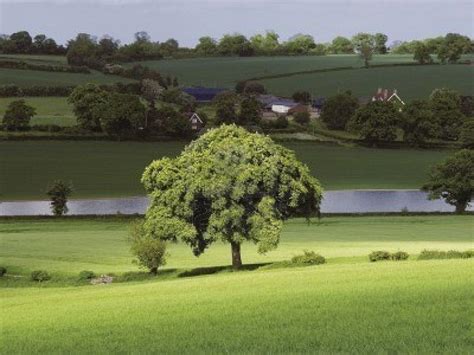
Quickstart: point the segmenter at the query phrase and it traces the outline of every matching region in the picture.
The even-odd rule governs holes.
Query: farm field
[[[0,164],[6,173],[0,175],[0,200],[27,199],[45,199],[44,191],[47,185],[57,179],[72,181],[75,188],[73,198],[116,197],[144,195],[144,191],[139,181],[145,167],[153,160],[165,156],[175,156],[184,148],[185,142],[146,142],[74,141],[1,141],[0,146]],[[424,182],[430,166],[450,155],[449,150],[381,149],[373,149],[358,147],[349,148],[315,143],[288,143],[283,144],[296,152],[297,157],[307,164],[315,176],[319,178],[325,188],[330,190],[351,189],[418,189]]]
[[[54,124],[62,126],[72,126],[76,124],[76,119],[72,110],[72,106],[67,101],[67,97],[23,97],[21,98],[13,97],[7,98],[0,98],[0,117],[3,117],[9,103],[19,99],[24,99],[26,103],[36,109],[36,114],[31,121],[31,125],[46,124]]]
[[[402,250],[415,254],[425,248],[455,249],[462,250],[472,247],[469,216],[413,216],[409,217],[351,217],[323,218],[320,224],[310,224],[298,219],[286,222],[279,249],[264,256],[256,254],[253,245],[246,245],[243,250],[244,263],[262,263],[288,259],[305,249],[315,250],[328,258],[328,264],[303,268],[270,268],[234,273],[225,270],[213,275],[183,277],[188,268],[229,265],[230,246],[217,243],[198,259],[193,256],[189,248],[180,244],[171,246],[168,267],[157,278],[105,286],[65,286],[80,270],[89,269],[98,273],[134,270],[125,240],[128,221],[122,219],[0,220],[1,260],[11,274],[27,275],[35,267],[51,271],[54,279],[40,286],[8,276],[0,279],[2,330],[2,349],[5,353],[128,352],[192,353],[227,352],[275,353],[280,352],[318,352],[383,353],[393,351],[408,353],[466,353],[470,351],[470,310],[473,306],[472,260],[461,259],[421,261],[387,262],[369,263],[366,254],[375,249]]]
[[[90,74],[80,73],[36,71],[32,70],[10,69],[0,68],[0,85],[16,85],[20,87],[36,86],[71,86],[89,83],[104,84],[111,84],[117,82],[125,82],[123,83],[133,82],[133,80],[121,77],[110,75],[106,75],[96,71],[92,71]]]
[[[356,97],[371,96],[379,87],[390,88],[396,88],[403,100],[420,99],[426,99],[434,89],[444,87],[456,90],[465,95],[474,95],[474,67],[466,65],[440,65],[438,66],[408,66],[351,70],[297,75],[274,79],[268,79],[260,81],[268,91],[274,94],[284,96],[291,96],[296,89],[310,91],[313,95],[326,97],[333,95],[340,91],[351,90]]]
[[[58,65],[67,65],[67,61],[66,56],[56,55],[44,55],[22,54],[0,54],[0,60],[23,61],[29,63],[39,64]]]

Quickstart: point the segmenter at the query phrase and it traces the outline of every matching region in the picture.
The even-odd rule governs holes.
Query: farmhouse
[[[204,122],[196,112],[188,112],[187,115],[189,119],[190,124],[193,131],[198,131],[202,129],[204,125]]]
[[[266,110],[271,111],[278,114],[287,114],[290,109],[298,105],[299,104],[290,99],[282,98],[276,96],[270,95],[260,95],[258,99],[262,104]]]
[[[402,105],[405,105],[404,101],[399,97],[396,89],[395,88],[392,92],[387,89],[378,88],[377,93],[372,97],[372,101],[380,101],[389,102],[393,101],[398,103]]]

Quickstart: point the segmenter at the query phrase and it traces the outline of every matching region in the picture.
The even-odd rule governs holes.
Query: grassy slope
[[[218,274],[204,277],[175,279],[167,281],[90,287],[40,288],[1,288],[2,352],[9,353],[123,352],[192,353],[226,352],[283,353],[295,352],[406,353],[468,353],[472,348],[470,342],[470,311],[473,307],[472,260],[444,260],[370,263],[366,259],[355,263],[331,263],[315,267]],[[287,224],[278,251],[269,253],[266,260],[278,260],[304,248],[318,250],[328,256],[366,255],[371,250],[380,248],[401,249],[417,252],[423,247],[466,248],[473,244],[468,234],[470,217],[446,216],[442,217],[409,217],[333,218],[323,220],[323,226],[309,225],[295,220]],[[26,269],[48,267],[55,272],[75,272],[86,267],[95,270],[123,270],[121,265],[129,260],[124,242],[125,226],[120,221],[4,221],[0,223],[2,263],[9,266],[22,260]],[[215,245],[199,265],[219,265],[228,262],[228,247]],[[192,266],[183,255],[192,253],[186,247],[179,245],[171,249],[170,267]],[[244,250],[245,262],[262,261],[255,254],[251,246]]]
[[[0,60],[24,61],[25,62],[37,64],[63,65],[67,65],[67,60],[65,56],[57,55],[42,55],[20,54],[0,54]]]
[[[79,73],[71,73],[53,72],[28,70],[10,69],[0,68],[0,85],[9,85],[13,84],[22,87],[26,87],[35,85],[42,86],[70,86],[88,83],[107,84],[118,82],[133,82],[133,80],[111,75],[106,75],[96,71],[89,74]]]
[[[259,57],[242,58],[238,57],[222,58],[198,58],[192,59],[148,61],[140,62],[140,64],[149,66],[166,74],[177,76],[181,85],[192,85],[233,87],[236,81],[255,77],[286,73],[310,70],[351,66],[358,67],[363,66],[363,62],[355,55],[332,55],[328,56],[303,56]],[[374,57],[373,64],[412,62],[412,56],[402,55],[381,56],[379,55]]]
[[[336,263],[366,260],[368,253],[374,250],[402,250],[412,253],[418,253],[425,248],[453,249],[464,250],[472,248],[472,235],[469,231],[472,216],[417,216],[415,217],[336,217],[322,219],[320,223],[307,224],[305,220],[297,219],[286,221],[279,248],[265,255],[259,255],[252,244],[244,244],[242,253],[244,263],[263,263],[287,260],[306,249],[317,251],[329,258],[330,263]],[[47,269],[57,277],[75,276],[80,270],[92,270],[97,273],[113,272],[118,273],[139,269],[131,263],[131,258],[126,241],[129,221],[120,219],[106,220],[0,220],[1,264],[7,266],[10,272],[28,275],[34,269]],[[218,242],[198,258],[194,257],[189,247],[182,244],[171,245],[167,268],[175,268],[182,269],[223,265],[228,265],[230,261],[230,246]]]
[[[44,199],[44,188],[52,181],[59,178],[72,181],[76,191],[74,197],[110,197],[140,195],[144,194],[139,179],[144,169],[152,160],[165,156],[174,156],[182,150],[185,142],[158,142],[150,143],[128,142],[33,141],[7,142],[0,142],[0,164],[6,173],[0,175],[0,199]],[[390,149],[349,148],[310,143],[284,143],[290,148],[295,150],[298,158],[308,164],[314,175],[320,179],[326,189],[380,188],[419,188],[425,180],[430,166],[447,156],[449,151]]]
[[[25,102],[36,109],[36,114],[31,121],[31,125],[40,124],[56,124],[62,126],[72,126],[76,124],[76,119],[72,110],[72,106],[67,101],[67,97],[24,97]],[[0,98],[0,117],[3,117],[8,105],[11,101],[19,100],[20,98],[9,97],[11,98]]]
[[[344,90],[350,90],[357,96],[370,96],[377,87],[397,88],[402,99],[407,100],[418,98],[427,98],[433,89],[443,87],[454,89],[465,95],[474,95],[474,67],[466,65],[441,65],[439,66],[374,68],[375,69],[357,69],[346,71],[332,72],[298,75],[276,79],[268,79],[262,81],[268,91],[278,95],[291,96],[295,89],[306,90],[317,96],[328,96]]]

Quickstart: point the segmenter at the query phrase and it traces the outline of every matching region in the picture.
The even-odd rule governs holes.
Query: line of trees
[[[473,42],[469,37],[454,33],[449,33],[445,36],[407,42],[396,41],[389,47],[387,43],[388,38],[386,34],[380,33],[371,34],[367,33],[359,33],[350,38],[338,36],[328,43],[317,43],[310,34],[297,34],[282,42],[279,35],[273,31],[268,31],[263,34],[257,34],[249,38],[239,33],[227,34],[217,40],[209,36],[204,36],[200,38],[195,48],[180,47],[176,39],[171,38],[163,42],[153,41],[147,32],[142,31],[135,33],[134,41],[128,44],[121,45],[120,41],[106,35],[100,38],[84,33],[80,33],[73,39],[69,40],[65,46],[59,45],[52,39],[40,34],[32,38],[28,31],[21,31],[8,35],[0,35],[0,53],[49,54],[66,54],[70,65],[85,65],[92,67],[103,66],[104,63],[148,60],[168,57],[223,56],[300,55],[348,54],[359,53],[367,63],[373,54],[384,54],[389,52],[400,54],[413,54],[419,57],[421,53],[436,54],[442,62],[456,62],[461,54],[474,52]],[[426,54],[420,60],[426,61]]]
[[[362,140],[369,144],[376,144],[384,142],[393,142],[402,134],[403,140],[414,145],[422,144],[432,139],[439,139],[453,141],[461,140],[465,146],[472,146],[472,131],[474,111],[474,104],[472,96],[460,96],[455,90],[443,89],[435,89],[427,100],[414,100],[402,107],[391,102],[379,101],[372,101],[364,105],[360,105],[357,99],[349,92],[341,93],[328,98],[324,104],[321,115],[321,119],[330,130],[346,130],[356,132]]]

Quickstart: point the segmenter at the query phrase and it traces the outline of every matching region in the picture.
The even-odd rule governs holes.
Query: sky
[[[43,33],[62,44],[81,32],[100,36],[108,34],[124,43],[132,42],[134,32],[147,31],[154,41],[163,41],[171,37],[177,39],[182,46],[194,46],[200,37],[208,35],[217,39],[227,33],[241,33],[248,36],[274,29],[283,41],[296,33],[311,34],[317,42],[328,42],[338,35],[349,37],[358,32],[383,33],[388,35],[389,41],[419,39],[455,32],[474,37],[474,0],[331,0],[176,0],[29,0],[0,0],[0,33],[8,34],[21,30],[26,30],[33,34]]]

